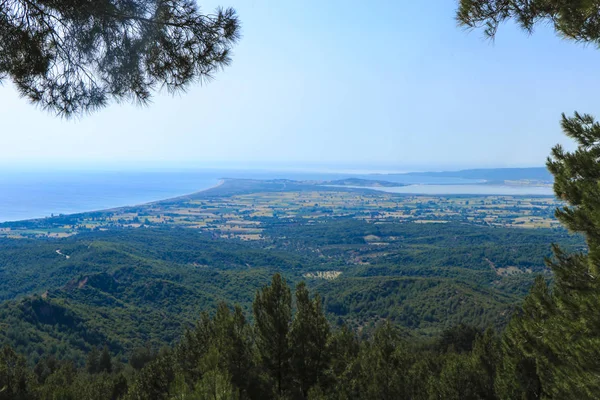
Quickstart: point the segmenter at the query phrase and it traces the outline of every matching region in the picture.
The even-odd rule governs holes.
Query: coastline
[[[122,210],[132,208],[173,201],[186,198],[212,190],[213,190],[221,186],[226,182],[227,178],[221,178],[215,185],[187,194],[162,199],[126,205],[107,208],[103,208],[61,214],[49,216],[0,221],[0,225],[7,224],[25,222],[43,221],[43,220],[55,218],[62,216],[66,217],[91,213],[113,212]]]
[[[404,184],[398,183],[398,186],[383,186],[323,185],[348,189],[355,189],[398,194],[439,196],[437,195],[454,196],[474,195],[479,196],[535,196],[548,197],[553,196],[551,185],[497,184],[495,185],[488,181],[484,181],[480,183],[468,185],[460,184]],[[82,216],[87,214],[100,213],[122,212],[126,210],[155,205],[159,206],[180,201],[188,201],[219,188],[231,180],[238,180],[234,178],[227,178],[221,177],[202,182],[209,186],[199,190],[191,191],[186,194],[170,196],[166,193],[166,197],[148,201],[135,201],[129,204],[105,207],[91,207],[87,210],[55,213],[51,215],[37,217],[8,219],[0,223],[0,227],[12,224],[41,222],[64,217]]]
[[[131,206],[126,206],[103,210],[99,210],[99,212],[103,211],[107,211],[118,210],[123,208],[132,207],[136,207],[154,204],[159,204],[176,200],[183,199],[213,190],[218,188],[224,184],[229,178],[221,178],[216,185],[212,186],[208,188],[197,191],[191,193],[178,196],[150,202],[143,203]]]

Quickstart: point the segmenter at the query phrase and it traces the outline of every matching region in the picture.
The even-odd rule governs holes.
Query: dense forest
[[[0,261],[0,340],[4,345],[0,358],[0,399],[85,399],[372,398],[450,399],[505,398],[538,398],[541,384],[536,365],[513,344],[522,332],[514,315],[537,274],[536,288],[554,280],[543,261],[552,254],[546,243],[557,242],[570,251],[585,250],[583,239],[555,229],[528,230],[457,224],[372,223],[343,217],[316,223],[292,220],[269,225],[264,242],[219,239],[193,230],[179,228],[118,230],[86,233],[62,239],[3,240]]]
[[[514,308],[524,297],[537,272],[551,279],[544,265],[544,258],[551,254],[547,242],[556,242],[570,249],[580,249],[583,244],[581,238],[556,230],[529,230],[483,227],[455,224],[376,224],[350,219],[341,219],[316,224],[292,221],[271,226],[266,241],[246,242],[216,238],[192,230],[179,228],[119,230],[87,233],[63,239],[2,240],[0,256],[0,313],[0,344],[9,344],[33,365],[47,355],[84,365],[87,354],[94,348],[106,346],[111,355],[124,363],[135,348],[147,346],[158,348],[176,342],[185,329],[193,325],[203,311],[214,313],[219,303],[238,304],[247,318],[252,319],[252,303],[255,292],[277,272],[281,272],[291,285],[304,281],[321,296],[326,317],[336,327],[344,326],[368,336],[384,318],[414,337],[432,337],[461,322],[480,328],[491,326],[501,330]]]
[[[374,398],[387,399],[466,399],[535,398],[541,389],[535,366],[526,362],[520,364],[518,377],[511,368],[514,356],[507,346],[513,338],[509,329],[500,339],[491,328],[485,331],[461,324],[444,331],[435,339],[408,340],[407,333],[384,321],[369,335],[360,336],[346,327],[334,327],[328,323],[319,294],[311,296],[305,283],[297,284],[294,296],[282,275],[275,274],[270,284],[257,291],[252,307],[252,323],[248,321],[242,309],[221,303],[212,317],[205,311],[195,326],[187,330],[176,346],[163,348],[139,347],[132,351],[127,364],[112,358],[108,348],[92,348],[81,368],[69,360],[58,361],[54,356],[44,356],[30,368],[24,358],[7,345],[0,354],[0,399],[243,399],[247,398],[328,399]]]

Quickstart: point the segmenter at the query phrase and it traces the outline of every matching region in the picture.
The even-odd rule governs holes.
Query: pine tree
[[[480,399],[486,399],[493,400],[497,398],[495,388],[495,380],[497,373],[497,369],[501,358],[501,354],[499,340],[493,329],[489,328],[481,335],[478,335],[473,345],[473,349],[471,355],[473,362],[477,367],[478,372],[477,377],[479,378],[478,383],[478,395]]]
[[[169,389],[173,386],[177,373],[182,371],[176,371],[177,365],[174,358],[169,353],[158,357],[147,365],[136,375],[135,379],[129,387],[127,395],[124,399],[133,400],[167,400],[169,397]]]
[[[503,360],[496,384],[499,394],[508,398],[597,398],[600,388],[600,286],[599,278],[600,262],[600,126],[591,115],[575,113],[572,117],[562,116],[562,127],[565,134],[577,142],[577,150],[568,153],[560,146],[555,146],[547,163],[548,168],[555,178],[554,191],[567,205],[556,210],[556,217],[570,231],[585,236],[588,251],[570,254],[557,247],[553,245],[554,259],[547,262],[555,281],[550,289],[540,277],[536,282],[522,308],[512,320],[503,337]],[[565,1],[561,0],[461,0],[457,18],[461,25],[473,28],[484,27],[486,35],[493,38],[499,25],[508,20],[513,20],[530,33],[538,22],[547,22],[552,24],[556,32],[565,38],[585,43],[600,44],[600,0]]]
[[[254,391],[253,388],[256,384],[257,378],[255,374],[256,367],[254,363],[254,356],[253,347],[250,329],[242,310],[239,306],[235,307],[233,313],[225,303],[222,303],[218,306],[216,314],[213,320],[214,326],[214,336],[211,342],[217,348],[220,355],[220,367],[222,371],[227,371],[231,378],[232,383],[244,394],[248,394]]]
[[[74,396],[72,388],[77,376],[77,371],[72,362],[63,362],[61,366],[49,376],[47,378],[43,386],[38,391],[40,399],[55,399],[74,400],[80,398],[80,396]]]
[[[513,20],[527,32],[532,33],[536,24],[545,23],[550,23],[562,37],[572,40],[597,44],[600,43],[600,25],[598,21],[598,15],[600,15],[600,2],[596,0],[460,0],[457,15],[457,20],[461,25],[471,28],[483,27],[486,35],[493,38],[496,34],[498,28],[504,21]]]
[[[337,398],[357,398],[358,394],[356,390],[355,378],[358,374],[360,366],[357,361],[360,350],[360,343],[355,333],[346,326],[342,326],[342,328],[332,334],[328,346],[328,350],[330,357],[330,362],[324,378],[326,381],[325,386],[329,392],[335,393]]]
[[[185,331],[183,338],[176,348],[175,352],[175,356],[179,365],[181,365],[182,371],[188,383],[191,384],[201,378],[201,371],[199,366],[199,362],[207,353],[215,336],[215,331],[214,322],[207,312],[202,312],[199,320],[196,324],[195,329]]]
[[[169,400],[197,400],[197,396],[195,396],[193,392],[189,387],[187,383],[183,374],[177,373],[174,378],[174,380],[171,384],[169,388]]]
[[[100,355],[100,357],[98,363],[98,372],[104,372],[111,373],[112,371],[112,362],[110,353],[107,346],[105,345]]]
[[[240,397],[237,388],[232,384],[230,375],[222,366],[223,355],[221,354],[216,346],[212,346],[200,362],[203,373],[201,380],[196,384],[194,392],[198,400],[236,400]]]
[[[253,305],[253,309],[257,336],[257,344],[262,364],[275,384],[277,392],[281,397],[287,388],[290,368],[290,351],[288,337],[291,321],[291,292],[285,280],[280,274],[275,274],[270,285],[257,292]]]
[[[135,370],[139,370],[143,368],[146,364],[156,358],[156,354],[154,350],[148,345],[147,346],[134,348],[134,349],[129,357],[129,363]]]
[[[507,357],[503,379],[499,380],[504,390],[522,392],[534,396],[530,391],[539,391],[539,398],[594,398],[600,391],[600,315],[600,284],[599,280],[600,248],[600,126],[591,116],[576,114],[572,117],[563,116],[562,125],[564,133],[576,140],[578,147],[575,152],[565,152],[561,146],[556,146],[546,164],[555,177],[554,188],[556,195],[567,204],[556,210],[556,218],[572,232],[583,234],[589,251],[571,254],[566,253],[557,246],[553,246],[554,259],[547,261],[554,277],[553,287],[549,290],[543,278],[538,278],[528,297],[505,333],[504,346]],[[535,374],[530,372],[511,381],[509,373],[515,371],[518,364],[535,365]]]
[[[229,64],[231,48],[240,36],[240,25],[233,9],[219,9],[213,14],[201,14],[195,0],[148,0],[132,1],[110,0],[9,0],[0,2],[0,79],[10,77],[22,95],[32,102],[59,114],[67,116],[92,111],[104,106],[110,101],[130,100],[147,104],[154,89],[164,87],[171,92],[180,92],[193,82],[209,79],[219,69]]]
[[[230,333],[230,351],[228,355],[228,369],[231,376],[231,381],[236,387],[240,389],[241,393],[251,397],[258,395],[257,390],[258,379],[256,374],[255,355],[253,344],[253,339],[251,333],[251,327],[247,322],[243,312],[240,306],[235,306],[233,311],[231,328]]]
[[[486,397],[485,389],[486,377],[477,359],[470,354],[450,352],[444,356],[445,360],[444,364],[439,376],[439,380],[433,385],[432,398],[450,400],[469,400],[494,399],[494,397]]]
[[[377,329],[371,342],[364,344],[359,356],[360,368],[357,374],[360,398],[389,400],[403,398],[408,391],[408,371],[410,367],[410,362],[406,344],[400,337],[399,332],[387,321]]]
[[[100,372],[99,366],[100,354],[100,353],[96,346],[93,346],[91,350],[89,352],[87,356],[86,365],[86,369],[89,374],[94,374]]]
[[[0,400],[12,400],[27,399],[33,397],[33,385],[34,381],[33,376],[26,366],[25,360],[21,356],[17,355],[12,348],[6,346],[0,349]]]
[[[537,276],[535,282],[523,304],[510,321],[503,334],[501,347],[502,355],[498,368],[495,385],[497,394],[501,398],[540,399],[542,395],[542,383],[539,373],[543,373],[548,370],[547,361],[538,357],[538,353],[543,354],[547,349],[543,342],[544,336],[542,331],[544,322],[550,317],[549,311],[553,308],[551,295],[543,276]]]
[[[317,294],[314,299],[310,299],[309,292],[304,282],[300,282],[296,288],[296,302],[297,310],[293,320],[290,332],[290,338],[292,369],[295,379],[299,386],[302,396],[306,398],[311,387],[319,382],[328,364],[327,344],[329,336],[329,325],[323,312],[320,298]]]

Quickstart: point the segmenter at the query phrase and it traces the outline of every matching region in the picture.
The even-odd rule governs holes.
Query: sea
[[[0,172],[0,222],[13,221],[47,217],[53,215],[78,213],[146,203],[198,192],[215,186],[223,178],[257,179],[332,180],[349,178],[374,179],[396,182],[410,186],[378,188],[373,189],[399,193],[430,194],[461,194],[552,195],[551,188],[506,186],[500,185],[477,185],[478,181],[450,178],[436,178],[366,173],[319,171],[230,169],[196,169],[192,170],[130,171],[45,171],[37,170]]]

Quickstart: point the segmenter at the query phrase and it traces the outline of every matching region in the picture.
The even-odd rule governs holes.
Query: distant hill
[[[428,172],[415,172],[403,174],[393,174],[396,175],[423,176],[441,178],[450,178],[473,179],[484,180],[492,182],[528,180],[549,183],[553,182],[553,177],[545,167],[535,167],[533,168],[503,168],[481,169],[471,169],[456,171]]]
[[[335,180],[323,182],[323,184],[330,185],[348,186],[369,187],[392,187],[405,186],[404,184],[395,182],[391,182],[382,180],[375,180],[355,178],[347,178],[345,179]]]

